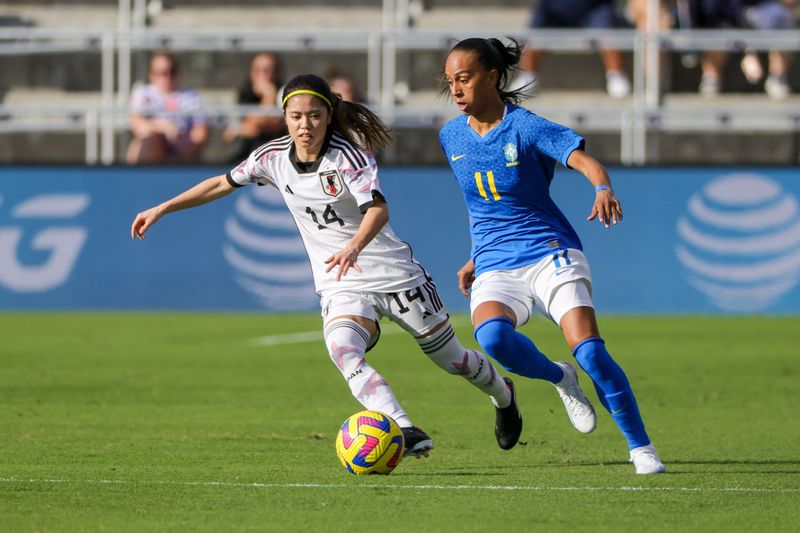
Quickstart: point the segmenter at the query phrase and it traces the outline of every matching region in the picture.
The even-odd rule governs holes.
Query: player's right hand
[[[144,234],[160,217],[157,207],[153,207],[136,215],[131,227],[131,238],[135,240],[137,237],[143,241],[145,238]]]
[[[620,202],[611,190],[601,190],[596,193],[596,197],[590,214],[587,218],[588,222],[597,219],[608,229],[612,223],[615,225],[622,220],[623,216]]]
[[[469,291],[475,279],[475,267],[471,258],[457,273],[459,288],[463,295],[469,298]]]

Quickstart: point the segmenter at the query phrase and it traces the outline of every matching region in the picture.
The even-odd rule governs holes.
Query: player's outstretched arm
[[[471,258],[457,273],[458,283],[460,291],[467,297],[470,295],[469,291],[475,279],[475,268],[473,260]]]
[[[389,213],[387,204],[378,196],[374,196],[372,205],[366,211],[357,231],[344,248],[330,256],[325,262],[328,266],[325,272],[329,272],[338,265],[337,282],[346,274],[349,269],[353,268],[358,272],[363,271],[357,264],[357,259],[360,252],[379,232],[389,220]]]
[[[597,161],[582,150],[578,149],[572,152],[567,161],[569,166],[581,172],[592,183],[596,191],[596,197],[590,214],[586,220],[593,221],[596,217],[608,229],[611,223],[616,224],[622,220],[623,216],[620,203],[613,193],[609,176],[605,168]]]
[[[210,202],[226,195],[233,191],[234,187],[229,183],[224,174],[204,180],[186,191],[163,203],[137,214],[132,224],[131,231],[131,238],[144,240],[146,231],[166,214],[171,212],[198,206]]]

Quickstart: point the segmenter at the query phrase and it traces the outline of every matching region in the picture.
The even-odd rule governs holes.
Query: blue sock
[[[475,331],[475,338],[487,353],[505,369],[510,372],[531,378],[547,380],[552,383],[559,383],[563,377],[563,370],[539,351],[530,339],[516,331],[512,322],[506,318],[492,318],[479,325]]]
[[[627,440],[630,449],[650,444],[650,440],[647,434],[633,393],[628,380],[623,370],[613,359],[606,349],[604,341],[597,337],[592,337],[581,342],[572,350],[577,361],[586,373],[591,377],[597,393],[603,406],[607,409]]]

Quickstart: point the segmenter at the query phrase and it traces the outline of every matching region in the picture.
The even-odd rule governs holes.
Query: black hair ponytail
[[[365,148],[370,152],[374,153],[383,148],[387,147],[391,142],[391,134],[389,128],[383,123],[381,119],[365,106],[359,103],[346,101],[335,95],[332,125],[334,130],[350,142],[358,146]]]
[[[507,45],[495,38],[468,38],[459,42],[451,49],[450,53],[455,51],[474,52],[478,61],[487,71],[496,70],[498,74],[496,88],[501,99],[506,103],[518,104],[521,100],[529,95],[528,91],[529,86],[525,85],[514,90],[509,90],[509,84],[514,73],[518,69],[517,65],[521,57],[522,49],[519,43],[511,37],[506,37],[511,43]]]

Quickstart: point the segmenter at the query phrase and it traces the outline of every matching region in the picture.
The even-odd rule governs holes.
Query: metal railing
[[[0,131],[84,131],[86,138],[85,163],[113,164],[117,159],[114,148],[115,133],[126,129],[131,82],[131,57],[134,52],[166,48],[175,51],[286,51],[362,53],[367,57],[367,92],[376,112],[396,128],[439,125],[456,114],[435,106],[411,107],[396,103],[397,57],[415,51],[446,51],[458,40],[472,36],[501,36],[509,33],[502,29],[422,30],[401,26],[397,21],[408,8],[407,0],[383,0],[384,26],[364,32],[347,29],[324,29],[304,30],[243,28],[156,29],[143,27],[144,0],[120,0],[119,28],[105,30],[13,28],[0,29],[0,55],[56,54],[79,51],[101,55],[100,98],[96,105],[74,106],[0,106]],[[719,104],[684,109],[677,105],[665,106],[660,95],[659,62],[663,51],[741,50],[800,50],[800,31],[701,30],[679,31],[657,31],[651,26],[651,31],[543,30],[519,33],[516,37],[541,50],[568,52],[613,49],[629,51],[633,54],[633,96],[626,104],[603,110],[589,105],[548,109],[548,118],[579,127],[584,131],[619,131],[621,142],[620,160],[625,164],[645,164],[648,159],[647,133],[654,131],[799,131],[800,109],[786,107],[763,109],[732,107]],[[233,118],[248,112],[244,106],[228,106],[208,111]]]

